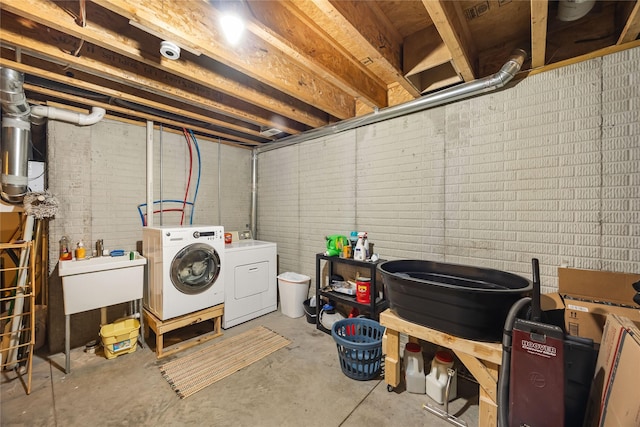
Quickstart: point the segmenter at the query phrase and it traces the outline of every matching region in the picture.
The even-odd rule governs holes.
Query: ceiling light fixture
[[[224,36],[230,44],[235,45],[237,44],[242,36],[245,27],[243,21],[240,17],[236,12],[231,10],[223,13],[220,18],[220,22]]]
[[[595,5],[595,0],[559,0],[557,16],[558,20],[563,21],[575,21],[587,15]]]

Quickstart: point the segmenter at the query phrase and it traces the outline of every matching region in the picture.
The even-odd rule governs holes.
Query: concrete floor
[[[408,393],[401,386],[389,393],[383,378],[367,381],[355,381],[345,376],[340,370],[336,348],[332,337],[319,331],[304,318],[290,319],[278,311],[224,331],[223,336],[158,361],[151,346],[138,347],[137,351],[109,360],[98,354],[84,353],[83,348],[73,349],[71,356],[71,374],[64,374],[64,354],[34,356],[31,395],[26,395],[24,386],[12,371],[2,373],[0,396],[0,426],[190,426],[368,426],[451,426],[446,422],[421,408],[427,402],[442,408],[427,396]],[[247,330],[259,325],[264,325],[292,341],[288,346],[185,399],[180,399],[161,375],[158,367],[163,363]],[[458,378],[459,397],[449,404],[450,411],[472,426],[477,425],[478,409],[478,392],[476,383]]]

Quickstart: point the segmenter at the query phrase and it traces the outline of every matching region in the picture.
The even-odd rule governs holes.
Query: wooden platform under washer
[[[205,342],[222,335],[221,328],[221,321],[223,313],[224,303],[210,308],[192,313],[172,319],[162,321],[144,308],[144,314],[145,324],[156,334],[156,357],[159,359],[194,346]],[[183,341],[171,346],[164,348],[164,334],[179,329],[208,320],[214,320],[214,326],[213,331]]]

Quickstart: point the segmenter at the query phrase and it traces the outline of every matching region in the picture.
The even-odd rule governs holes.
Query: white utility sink
[[[122,268],[127,268],[146,264],[146,258],[136,254],[136,258],[130,261],[129,256],[105,256],[90,258],[79,260],[60,261],[59,268],[60,276],[64,276],[87,273]]]
[[[64,306],[65,315],[77,313],[129,301],[141,299],[143,295],[144,265],[148,262],[145,258],[137,254],[132,261],[127,255],[115,257],[105,256],[81,260],[59,261],[59,274],[62,279]]]

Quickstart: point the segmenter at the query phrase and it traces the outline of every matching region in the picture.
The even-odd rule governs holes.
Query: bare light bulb
[[[223,33],[228,42],[233,45],[236,45],[239,41],[244,31],[244,24],[241,18],[237,14],[233,13],[226,13],[221,16],[220,21]]]

